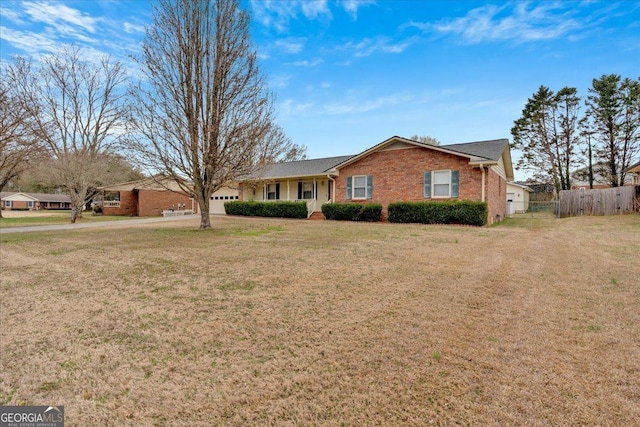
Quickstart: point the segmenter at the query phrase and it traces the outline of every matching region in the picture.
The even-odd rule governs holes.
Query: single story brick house
[[[175,181],[160,177],[151,177],[145,179],[113,185],[99,187],[99,195],[93,203],[101,206],[104,215],[156,216],[160,216],[165,211],[189,211],[196,213],[198,209],[198,205],[190,195],[181,190]]]
[[[14,192],[2,192],[0,194],[1,208],[8,210],[39,210],[60,209],[62,210],[71,209],[69,196],[65,194],[32,193]]]
[[[239,182],[239,199],[244,200],[303,200],[307,202],[310,215],[318,215],[324,202],[364,202],[381,203],[383,207],[383,216],[386,217],[389,203],[400,201],[470,200],[488,202],[488,224],[499,221],[507,215],[507,182],[513,180],[513,170],[508,139],[503,139],[437,146],[394,136],[356,155],[307,160],[269,165],[261,171]]]

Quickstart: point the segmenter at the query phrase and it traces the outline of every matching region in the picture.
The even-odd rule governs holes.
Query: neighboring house
[[[611,188],[611,183],[607,173],[607,165],[604,163],[598,163],[593,166],[593,185],[592,189],[600,189]],[[572,172],[571,177],[571,190],[587,189],[591,189],[589,181],[588,167],[583,167]],[[638,167],[638,163],[625,170],[626,174],[623,186],[624,185],[633,185],[633,175],[629,173],[634,166]]]
[[[530,199],[530,193],[533,193],[533,190],[523,183],[513,182],[507,182],[507,215],[511,215],[517,213],[524,213],[528,211]]]
[[[625,172],[627,175],[628,173],[631,178],[631,185],[640,185],[640,161],[636,163],[635,163],[625,170]]]
[[[0,195],[1,205],[2,209],[11,210],[32,210],[67,209],[71,209],[69,196],[64,194],[29,193],[15,192],[2,192]]]
[[[328,202],[365,202],[381,203],[383,207],[383,216],[386,217],[389,203],[403,201],[471,200],[488,202],[488,224],[503,219],[507,213],[507,181],[513,180],[513,171],[508,140],[504,139],[438,146],[394,136],[356,155],[299,161],[270,165],[261,173],[241,181],[239,186],[240,198],[244,200],[303,200],[307,202],[310,214],[321,211],[322,204]]]
[[[162,215],[164,211],[188,211],[197,212],[197,204],[191,196],[180,189],[176,182],[167,178],[151,177],[142,180],[107,186],[99,187],[99,195],[94,203],[101,206],[104,215],[156,216]]]

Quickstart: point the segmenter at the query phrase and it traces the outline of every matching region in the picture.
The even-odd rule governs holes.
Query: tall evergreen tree
[[[576,150],[579,143],[578,118],[580,99],[575,88],[565,87],[555,93],[547,87],[541,86],[527,102],[520,118],[516,120],[512,129],[513,143],[513,148],[522,150],[523,154],[516,167],[531,170],[537,178],[552,181],[556,191],[572,188],[570,174],[572,168],[577,162]]]
[[[622,79],[619,75],[609,74],[593,80],[586,102],[587,108],[586,114],[592,128],[597,145],[595,151],[596,157],[607,167],[599,172],[609,180],[610,184],[614,187],[624,185],[625,171],[631,164],[634,158],[640,151],[640,80]]]

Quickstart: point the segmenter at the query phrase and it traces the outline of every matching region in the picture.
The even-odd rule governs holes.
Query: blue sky
[[[564,86],[574,86],[585,97],[593,78],[612,73],[637,79],[640,75],[640,1],[517,1],[513,2],[349,0],[246,0],[242,3],[252,14],[252,34],[270,90],[275,93],[278,122],[295,143],[305,145],[311,158],[355,154],[392,136],[430,135],[447,144],[511,137],[510,130],[527,100],[542,84],[556,91]],[[145,0],[41,0],[19,1],[3,0],[0,4],[0,54],[3,60],[15,54],[37,57],[55,51],[63,42],[82,46],[90,57],[108,53],[124,62],[135,77],[135,66],[127,55],[137,54],[144,29],[151,19],[151,5]],[[513,152],[514,164],[519,153]],[[516,172],[518,180],[526,177]]]

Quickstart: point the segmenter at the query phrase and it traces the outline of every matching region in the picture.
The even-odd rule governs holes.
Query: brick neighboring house
[[[71,208],[69,196],[65,194],[32,193],[14,192],[2,192],[0,194],[1,208],[8,210],[41,210],[58,209],[65,210]]]
[[[180,189],[176,182],[167,178],[151,177],[142,180],[101,187],[99,189],[102,200],[95,203],[102,206],[103,215],[157,216],[162,215],[163,211],[176,210],[181,210],[197,212],[197,204],[191,196]]]
[[[394,136],[357,155],[283,163],[272,165],[260,174],[243,180],[240,184],[240,199],[245,200],[304,200],[308,203],[310,215],[321,210],[321,205],[326,202],[370,202],[383,204],[383,216],[386,217],[389,203],[399,201],[449,200],[453,199],[464,200],[485,201],[488,205],[488,224],[499,221],[507,215],[507,181],[513,180],[513,171],[508,139],[504,139],[439,146],[430,145],[404,138]]]

